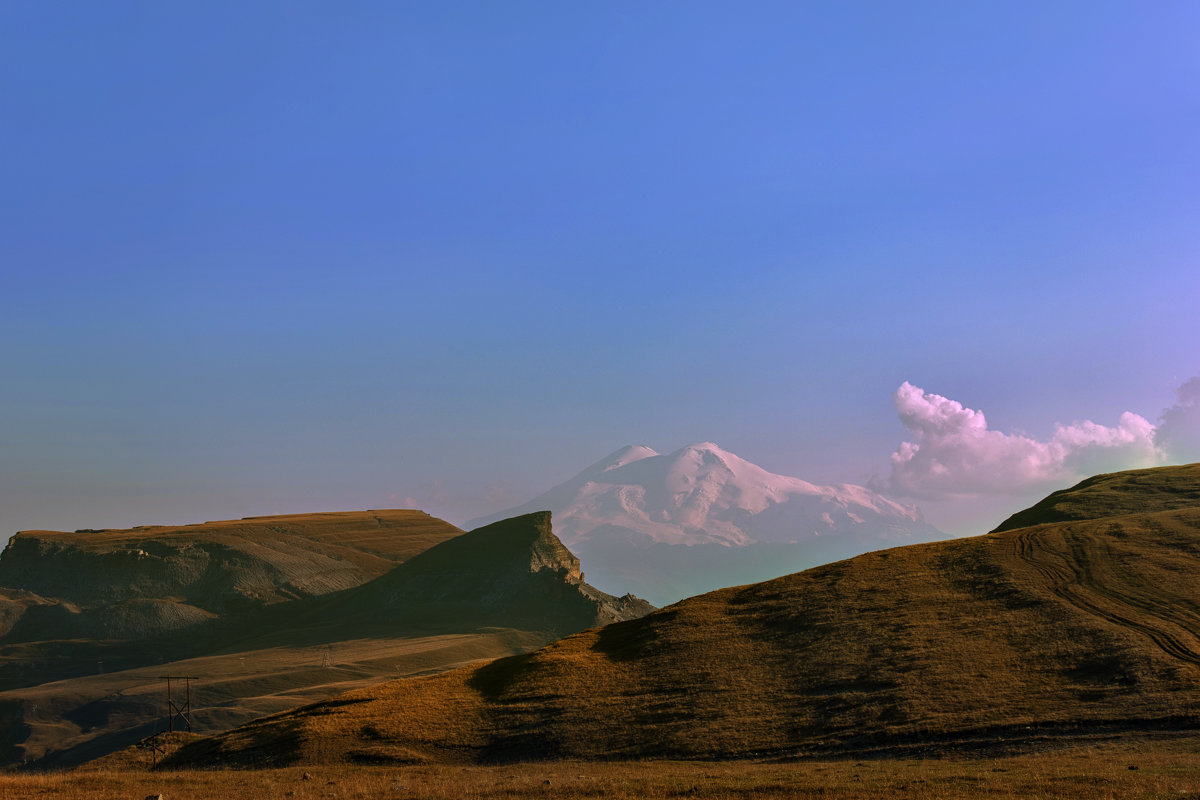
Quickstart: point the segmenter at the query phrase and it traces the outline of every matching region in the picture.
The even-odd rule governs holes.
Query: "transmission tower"
[[[192,725],[190,717],[191,711],[191,693],[190,686],[191,682],[200,679],[193,676],[158,676],[167,682],[167,731],[173,733],[176,719],[180,721],[181,729],[192,730]],[[176,698],[173,694],[173,681],[182,682],[184,690],[184,697],[181,702],[177,702]]]

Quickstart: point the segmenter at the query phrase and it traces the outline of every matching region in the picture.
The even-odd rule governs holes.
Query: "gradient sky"
[[[804,3],[780,2],[76,3],[43,0],[0,3],[0,436],[0,531],[188,522],[270,513],[416,505],[455,522],[523,502],[626,443],[666,450],[707,439],[770,470],[819,482],[895,483],[889,456],[910,437],[892,397],[905,382],[984,414],[991,429],[1048,443],[1058,422],[1115,426],[1127,410],[1155,424],[1200,365],[1200,4],[1189,2]],[[952,501],[934,491],[911,497],[945,530],[981,533],[1044,489],[975,485]]]

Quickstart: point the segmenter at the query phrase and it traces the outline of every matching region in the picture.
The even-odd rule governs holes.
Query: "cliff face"
[[[586,585],[579,561],[552,532],[550,512],[541,511],[494,523],[435,546],[384,576],[348,594],[347,604],[357,607],[371,607],[418,620],[472,619],[484,624],[527,626],[564,632],[639,617],[653,610],[651,604],[630,595],[618,598]]]

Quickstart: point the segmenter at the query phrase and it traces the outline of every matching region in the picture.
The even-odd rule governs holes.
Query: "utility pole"
[[[158,760],[160,756],[165,758],[166,752],[160,740],[164,733],[159,731],[146,738],[139,742],[138,747],[150,750],[151,754],[151,770],[156,769]]]

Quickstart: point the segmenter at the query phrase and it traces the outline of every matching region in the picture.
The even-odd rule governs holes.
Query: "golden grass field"
[[[821,798],[825,800],[877,800],[881,798],[1063,800],[1197,800],[1200,796],[1200,763],[1197,738],[1160,735],[995,758],[976,758],[698,762],[662,761],[624,762],[559,761],[501,766],[427,765],[401,767],[341,766],[301,766],[272,770],[151,772],[140,769],[88,769],[56,774],[0,776],[0,796],[7,800],[121,800],[138,800],[161,792],[166,800],[226,800],[245,797],[288,798],[295,800],[364,800],[380,798],[423,798],[453,800],[508,800],[512,798],[613,798],[710,798],[714,800],[793,798]]]
[[[284,711],[334,695],[399,677],[418,675],[536,648],[552,638],[547,634],[507,629],[488,629],[469,632],[422,635],[382,629],[376,636],[358,636],[329,644],[298,646],[264,636],[253,642],[231,643],[223,653],[82,677],[0,692],[0,725],[7,721],[4,709],[21,709],[21,722],[30,729],[21,744],[25,757],[39,757],[70,750],[91,758],[149,734],[163,723],[166,701],[164,683],[158,676],[165,674],[203,676],[193,684],[194,709],[191,717],[197,731],[214,733],[268,714]],[[7,743],[0,742],[1,756]]]

